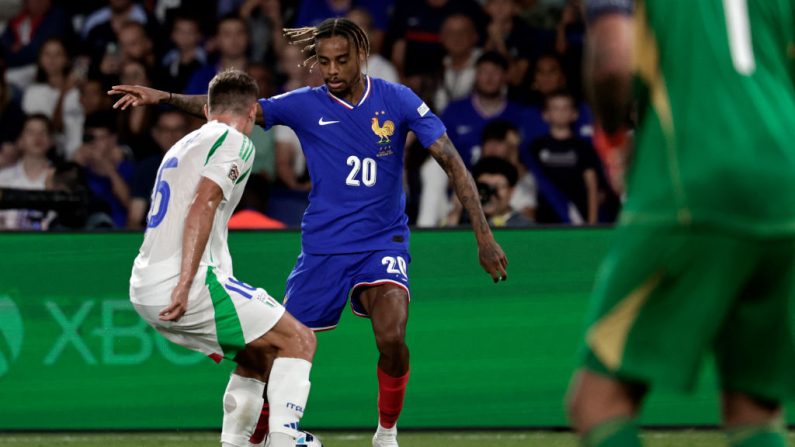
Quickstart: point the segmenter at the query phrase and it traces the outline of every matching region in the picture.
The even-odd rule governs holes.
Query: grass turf
[[[203,432],[117,433],[0,433],[0,447],[49,447],[53,445],[75,447],[144,447],[148,446],[169,447],[218,447],[218,433]],[[536,432],[525,431],[521,432],[413,432],[401,433],[400,438],[401,447],[440,447],[444,446],[469,447],[578,447],[576,439],[571,433]],[[677,431],[648,431],[644,433],[644,446],[649,447],[716,447],[725,445],[725,438],[721,432],[704,430],[681,430]],[[318,435],[326,447],[370,447],[371,434],[358,432],[352,433],[327,433],[319,432]],[[790,444],[795,440],[795,434],[790,433]]]

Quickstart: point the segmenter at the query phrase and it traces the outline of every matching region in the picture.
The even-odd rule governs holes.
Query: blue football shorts
[[[369,317],[358,298],[362,287],[391,283],[404,288],[410,297],[408,274],[408,266],[410,259],[408,252],[400,250],[385,250],[379,251],[345,254],[320,255],[301,253],[293,270],[287,280],[284,303],[286,310],[303,324],[316,331],[329,330],[335,328],[340,318],[342,310],[349,299],[353,313],[362,317]]]

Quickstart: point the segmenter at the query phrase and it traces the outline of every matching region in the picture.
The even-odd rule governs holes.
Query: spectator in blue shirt
[[[509,121],[520,128],[526,112],[521,105],[508,99],[506,93],[508,62],[503,56],[495,52],[486,52],[477,60],[474,90],[472,94],[466,98],[451,103],[442,113],[441,118],[447,129],[448,135],[461,155],[468,168],[472,166],[480,158],[481,152],[480,142],[482,129],[489,122],[497,119]]]

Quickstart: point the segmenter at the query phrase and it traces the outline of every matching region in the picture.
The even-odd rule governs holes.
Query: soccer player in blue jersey
[[[370,318],[380,356],[377,370],[379,386],[379,425],[372,442],[375,447],[397,446],[396,422],[401,411],[409,372],[409,351],[405,342],[409,299],[408,262],[408,230],[402,179],[404,146],[408,132],[412,131],[447,173],[459,199],[470,216],[478,245],[480,264],[495,282],[507,279],[507,258],[493,237],[483,213],[474,183],[456,149],[447,136],[445,127],[424,102],[407,87],[362,75],[369,51],[369,42],[365,33],[350,20],[327,19],[316,27],[286,30],[286,36],[309,56],[303,66],[319,67],[326,85],[315,88],[302,88],[271,98],[260,100],[261,110],[258,120],[266,129],[276,124],[287,125],[297,133],[305,154],[312,182],[310,201],[302,223],[302,251],[287,281],[284,304],[288,311],[304,324],[316,331],[334,329],[348,300],[354,313]],[[114,105],[117,109],[148,104],[170,104],[193,114],[200,114],[207,97],[179,95],[139,86],[116,86],[109,93],[125,95]]]

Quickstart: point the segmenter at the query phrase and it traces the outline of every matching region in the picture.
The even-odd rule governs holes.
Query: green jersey
[[[628,177],[628,198],[622,218],[623,223],[703,225],[759,235],[795,234],[795,87],[792,62],[795,55],[795,0],[653,0],[636,2],[636,65],[640,88],[639,117],[634,158]]]

